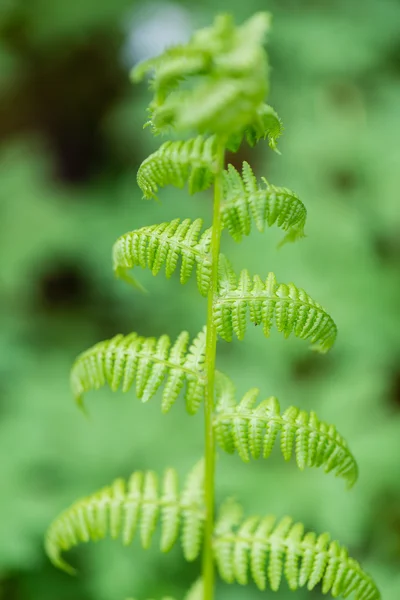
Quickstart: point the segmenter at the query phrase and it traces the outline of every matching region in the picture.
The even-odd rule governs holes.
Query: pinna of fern
[[[143,192],[145,198],[149,199],[156,196],[158,187],[169,185],[182,188],[187,181],[190,195],[206,189],[213,183],[214,178],[213,165],[215,160],[217,140],[215,136],[206,137],[198,136],[188,140],[168,141],[161,145],[159,149],[142,162],[138,171],[137,178],[138,184]]]
[[[200,460],[189,474],[182,491],[179,491],[177,472],[173,469],[166,469],[160,484],[157,474],[152,471],[143,472],[137,471],[132,474],[128,482],[118,479],[109,486],[75,503],[56,519],[50,526],[47,532],[45,542],[46,552],[54,565],[71,574],[76,572],[63,558],[61,554],[82,543],[104,539],[108,534],[113,539],[120,539],[125,546],[131,544],[138,530],[143,549],[149,549],[158,523],[161,529],[160,546],[161,552],[168,552],[180,537],[185,558],[189,561],[195,560],[199,553],[204,523],[204,463]]]
[[[233,333],[242,340],[247,330],[247,312],[252,323],[263,325],[264,334],[268,337],[272,326],[275,322],[277,329],[287,337],[292,333],[301,339],[310,339],[314,345],[314,349],[320,352],[326,352],[331,348],[335,341],[337,333],[336,325],[328,313],[303,290],[292,283],[288,284],[277,284],[274,273],[269,273],[265,282],[257,275],[252,278],[246,269],[242,270],[238,279],[229,261],[222,255],[219,260],[219,269],[218,292],[214,305],[214,316],[216,329],[219,335],[227,341],[231,341]]]
[[[307,467],[323,467],[326,472],[332,472],[346,481],[349,487],[353,486],[358,477],[358,467],[355,459],[346,442],[333,425],[320,421],[314,411],[308,413],[292,406],[281,413],[278,400],[272,396],[255,405],[260,391],[256,388],[250,389],[238,404],[235,398],[235,389],[231,380],[224,374],[217,372],[216,387],[216,407],[213,424],[218,446],[223,450],[231,454],[237,451],[243,462],[249,462],[251,458],[256,459],[269,457],[279,436],[280,438],[280,449],[285,460],[289,461],[294,453],[298,469],[303,470]]]
[[[71,388],[78,405],[83,406],[83,393],[93,389],[98,389],[107,384],[114,392],[121,387],[124,392],[129,391],[135,382],[136,396],[145,402],[152,398],[163,383],[162,410],[167,413],[178,397],[182,389],[186,383],[185,397],[188,413],[195,414],[203,398],[205,382],[204,364],[205,344],[205,331],[201,331],[189,346],[189,334],[183,331],[172,346],[168,336],[164,335],[159,338],[145,338],[134,333],[127,336],[118,335],[111,339],[97,344],[85,352],[76,359],[71,372]]]
[[[214,542],[214,552],[220,576],[227,583],[237,582],[246,586],[249,581],[249,574],[260,590],[265,590],[268,582],[270,589],[277,592],[284,576],[291,591],[306,586],[309,591],[321,582],[323,594],[330,593],[334,598],[339,597],[348,598],[353,592],[356,600],[380,600],[380,594],[372,578],[364,572],[357,561],[348,556],[346,548],[331,540],[329,534],[322,534],[318,536],[312,532],[304,533],[304,526],[300,523],[294,523],[290,517],[284,517],[278,523],[273,515],[262,518],[256,516],[243,519],[241,506],[233,501],[227,501],[222,507],[215,527]]]
[[[206,297],[209,288],[211,275],[211,261],[210,250],[212,230],[210,228],[201,233],[203,222],[201,218],[193,221],[189,219],[175,219],[171,222],[142,227],[138,230],[126,233],[117,240],[113,248],[113,265],[116,276],[124,279],[128,278],[127,272],[137,266],[150,269],[153,275],[157,275],[164,265],[167,279],[171,276],[177,268],[180,259],[180,281],[183,285],[189,280],[194,270],[196,271],[197,282],[200,293]]]
[[[270,227],[275,224],[283,230],[288,232],[281,244],[285,241],[289,240],[293,241],[304,236],[304,229],[307,213],[305,206],[295,193],[285,188],[281,188],[271,185],[263,178],[264,187],[260,187],[249,164],[244,161],[242,175],[230,164],[224,174],[224,186],[223,201],[221,209],[223,227],[228,231],[235,241],[240,242],[243,235],[248,236],[251,232],[251,225],[253,220],[258,231],[263,232],[266,227]]]

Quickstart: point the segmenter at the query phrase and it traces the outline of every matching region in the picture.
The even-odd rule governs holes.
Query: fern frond
[[[217,401],[214,428],[218,445],[225,451],[233,454],[236,450],[243,461],[249,462],[251,458],[269,458],[279,433],[281,451],[285,460],[289,461],[294,453],[297,465],[301,471],[308,467],[324,467],[325,472],[333,472],[336,476],[344,478],[350,488],[356,482],[358,475],[357,463],[346,442],[333,425],[329,425],[319,420],[314,411],[308,413],[292,406],[281,413],[278,401],[274,396],[264,400],[256,406],[259,390],[255,388],[249,390],[237,405],[235,398],[235,390],[231,380],[219,372],[216,380],[217,388]]]
[[[113,262],[115,274],[120,277],[126,278],[126,271],[137,266],[150,269],[153,275],[157,275],[165,264],[165,274],[168,279],[177,269],[179,258],[181,258],[180,281],[183,285],[188,281],[195,268],[199,292],[206,297],[208,291],[211,274],[211,258],[210,254],[211,236],[211,228],[207,229],[200,235],[203,223],[202,219],[197,219],[193,221],[186,219],[181,222],[179,218],[172,221],[145,227],[125,234],[116,241],[113,248]]]
[[[161,145],[159,149],[144,160],[139,168],[137,176],[138,184],[146,199],[155,198],[159,187],[171,185],[182,189],[187,182],[190,194],[205,190],[212,184],[214,177],[213,169],[216,153],[216,136],[206,137],[199,136],[185,141],[168,141]]]
[[[136,395],[145,403],[154,396],[163,382],[162,411],[167,413],[178,397],[185,383],[186,385],[185,397],[188,413],[195,414],[204,396],[205,376],[204,365],[205,343],[205,328],[192,342],[188,350],[189,336],[188,332],[182,332],[172,346],[168,335],[163,335],[159,339],[142,337],[135,333],[124,336],[120,334],[109,340],[102,341],[86,351],[76,359],[71,372],[71,389],[79,405],[83,405],[83,393],[107,385],[115,392],[121,387],[123,392],[127,392],[136,383]]]
[[[175,49],[167,50],[164,54],[137,67],[133,73],[136,80],[142,79],[148,70],[154,72],[151,86],[155,92],[154,99],[150,106],[151,124],[156,134],[170,129],[181,130],[196,130],[200,133],[214,132],[229,138],[233,134],[244,130],[257,119],[257,112],[263,104],[268,88],[268,72],[265,54],[262,47],[271,20],[267,13],[258,13],[239,27],[235,27],[231,18],[227,15],[218,16],[213,25],[196,32],[185,46]],[[190,75],[201,76],[195,78],[195,85],[191,85]],[[185,88],[179,85],[182,80],[186,82]]]
[[[75,503],[58,517],[50,526],[46,535],[45,544],[46,552],[54,566],[73,574],[75,570],[63,559],[62,554],[81,543],[103,539],[108,535],[113,539],[121,539],[124,545],[130,545],[139,528],[142,547],[146,549],[150,547],[157,525],[161,528],[160,548],[161,552],[168,552],[176,542],[180,533],[185,560],[191,561],[198,557],[203,532],[204,516],[204,464],[201,460],[187,478],[183,491],[179,493],[178,476],[174,469],[166,469],[160,485],[159,477],[152,471],[133,473],[128,482],[118,478],[109,486]]]
[[[238,281],[232,268],[226,258],[221,255],[219,261],[219,292],[214,304],[215,324],[219,335],[226,341],[231,341],[233,331],[239,339],[243,339],[247,328],[247,314],[249,310],[251,322],[257,325],[262,323],[264,334],[268,337],[272,326],[275,322],[277,329],[287,337],[293,332],[295,336],[304,339],[310,339],[315,350],[322,352],[328,351],[336,339],[337,329],[333,320],[326,311],[303,290],[292,283],[288,284],[277,284],[274,273],[269,273],[265,282],[257,275],[251,278],[247,270],[241,271]]]
[[[348,556],[347,550],[331,539],[327,533],[318,536],[314,533],[304,533],[304,526],[300,523],[293,523],[292,518],[286,517],[277,522],[275,517],[269,516],[262,518],[257,516],[248,518],[238,523],[239,509],[235,512],[231,502],[227,506],[222,508],[221,517],[215,528],[214,547],[215,558],[221,578],[228,583],[237,582],[245,586],[249,579],[249,573],[259,589],[264,590],[267,586],[267,579],[271,590],[277,591],[284,576],[291,590],[306,586],[310,591],[321,581],[323,594],[330,593],[334,597],[341,596],[345,598],[354,593],[356,600],[379,600],[381,596],[372,578],[364,572],[357,561]]]
[[[251,232],[251,223],[253,219],[258,231],[263,232],[266,226],[270,227],[275,224],[284,230],[288,232],[284,240],[293,240],[304,236],[304,228],[307,212],[305,207],[296,194],[285,188],[279,188],[271,185],[264,179],[265,188],[260,187],[249,164],[243,162],[242,177],[232,165],[228,165],[228,170],[224,172],[224,184],[223,201],[221,209],[223,227],[226,228],[235,241],[240,241],[243,235],[248,236]]]

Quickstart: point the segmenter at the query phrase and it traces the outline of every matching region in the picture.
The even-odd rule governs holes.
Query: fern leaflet
[[[253,121],[249,123],[245,126],[244,130],[237,134],[234,134],[228,141],[227,146],[233,153],[238,151],[244,136],[250,146],[254,146],[259,140],[268,138],[269,145],[276,153],[281,154],[277,148],[277,139],[283,134],[283,127],[282,122],[278,115],[272,107],[266,104],[261,104],[258,108],[254,116]]]
[[[248,462],[251,458],[258,459],[261,455],[268,459],[279,434],[281,451],[285,460],[290,460],[294,451],[297,465],[301,471],[306,467],[324,467],[326,472],[333,471],[336,475],[345,479],[350,487],[354,484],[358,476],[357,464],[345,441],[334,426],[321,422],[313,411],[309,413],[292,406],[281,414],[278,400],[273,396],[255,406],[259,391],[255,388],[248,390],[238,405],[235,400],[235,389],[230,379],[218,372],[217,382],[217,402],[214,426],[218,445],[228,453],[238,452],[243,461]]]
[[[121,538],[124,545],[130,545],[139,527],[142,547],[149,548],[158,523],[161,525],[160,551],[168,552],[176,542],[180,531],[183,551],[186,560],[191,561],[198,557],[202,537],[204,520],[204,464],[201,460],[188,476],[182,492],[179,492],[178,477],[174,469],[167,469],[162,479],[161,490],[158,476],[152,471],[133,473],[128,482],[118,479],[109,486],[75,503],[57,518],[50,526],[46,536],[45,544],[46,552],[54,565],[72,574],[76,571],[63,559],[62,554],[82,542],[95,541],[105,538],[109,534],[113,540]]]
[[[213,165],[215,160],[216,142],[216,136],[206,138],[200,136],[186,141],[167,141],[155,152],[145,159],[138,170],[137,179],[140,188],[147,199],[155,198],[159,187],[170,185],[181,188],[188,182],[190,195],[206,189],[212,184],[214,178]]]
[[[157,274],[165,263],[166,278],[171,277],[177,267],[179,258],[181,257],[180,280],[182,284],[186,284],[194,269],[196,269],[198,289],[203,296],[207,295],[211,274],[211,257],[209,252],[211,241],[211,229],[207,229],[200,235],[203,222],[200,218],[193,221],[186,219],[181,222],[179,218],[169,222],[148,226],[125,234],[116,241],[113,248],[113,261],[115,274],[122,278],[127,279],[126,271],[133,268],[137,265],[151,270],[153,275]]]
[[[136,380],[136,395],[145,402],[152,398],[166,378],[162,399],[162,411],[167,412],[176,400],[184,384],[186,383],[185,397],[188,413],[195,414],[203,398],[205,382],[204,364],[205,342],[205,329],[192,342],[188,350],[189,336],[188,332],[182,332],[172,346],[168,335],[163,335],[159,339],[142,337],[134,333],[124,336],[120,334],[109,340],[102,341],[86,351],[76,359],[71,372],[71,387],[77,402],[82,406],[84,392],[102,387],[108,384],[112,391],[117,391],[121,385],[123,392],[127,392]]]
[[[282,122],[278,115],[272,107],[266,104],[262,104],[257,110],[256,117],[252,124],[246,128],[246,138],[250,146],[253,146],[261,139],[268,137],[268,141],[271,148],[275,151],[279,153],[276,145],[277,139],[283,134],[283,127]]]
[[[249,573],[259,589],[264,590],[268,582],[271,590],[278,591],[283,575],[292,591],[304,586],[311,590],[321,581],[323,594],[330,592],[333,597],[347,597],[354,592],[356,600],[380,600],[380,595],[371,577],[363,571],[357,561],[348,556],[347,550],[331,539],[327,533],[318,536],[312,532],[305,534],[303,524],[294,522],[287,516],[276,523],[275,517],[251,517],[244,520],[240,519],[240,509],[230,502],[222,508],[220,520],[216,523],[214,543],[215,557],[220,575],[225,582],[232,583],[236,581],[244,586],[248,583]]]
[[[243,339],[247,328],[247,313],[249,309],[251,323],[262,324],[264,333],[268,338],[274,320],[278,330],[287,337],[293,332],[295,336],[304,339],[310,338],[315,350],[322,352],[328,351],[335,341],[337,333],[336,325],[328,313],[303,290],[292,284],[277,284],[274,273],[269,273],[265,282],[257,275],[251,278],[247,270],[241,272],[238,281],[232,268],[226,258],[221,255],[219,262],[219,292],[214,304],[215,310],[215,324],[219,335],[226,341],[231,341],[233,331],[239,339]]]
[[[286,188],[280,188],[270,185],[264,178],[265,189],[259,186],[251,168],[248,163],[243,162],[242,177],[232,165],[228,165],[228,170],[224,172],[224,198],[222,206],[222,220],[223,224],[235,241],[240,241],[243,235],[248,236],[251,232],[251,224],[252,218],[259,232],[264,232],[265,225],[269,227],[276,224],[288,233],[283,241],[294,240],[304,236],[304,228],[307,212],[305,206],[295,194]]]

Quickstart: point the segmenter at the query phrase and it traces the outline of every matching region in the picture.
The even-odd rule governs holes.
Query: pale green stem
[[[214,401],[214,388],[216,353],[217,334],[214,322],[214,300],[217,292],[218,278],[218,261],[220,249],[221,225],[222,175],[224,164],[224,158],[225,146],[220,142],[217,153],[217,170],[215,179],[211,249],[212,262],[211,283],[208,295],[206,352],[205,358],[207,373],[207,383],[204,406],[205,410],[205,496],[206,516],[202,575],[204,587],[204,600],[213,600],[214,594],[214,582],[215,578],[214,569],[213,550],[212,546],[213,540],[214,520],[215,486],[215,445],[213,423]]]

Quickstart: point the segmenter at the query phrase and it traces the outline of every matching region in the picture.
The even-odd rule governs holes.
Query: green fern
[[[45,543],[46,552],[54,565],[70,573],[76,572],[62,557],[62,553],[67,551],[81,543],[103,539],[108,535],[113,539],[121,538],[124,545],[130,545],[139,527],[142,547],[146,549],[150,547],[158,522],[161,526],[160,551],[167,552],[175,545],[180,532],[184,555],[187,561],[195,560],[199,553],[204,523],[204,493],[203,489],[204,465],[201,460],[189,475],[182,492],[179,492],[177,472],[173,469],[166,470],[160,486],[159,479],[153,471],[133,473],[128,482],[118,479],[111,485],[75,503],[54,521],[47,533]]]
[[[261,591],[267,588],[267,580],[272,591],[278,591],[284,576],[291,590],[306,586],[310,591],[321,582],[323,594],[331,593],[333,597],[341,596],[345,598],[354,593],[357,600],[378,600],[380,595],[373,580],[363,571],[357,561],[349,557],[347,551],[326,534],[304,533],[304,526],[300,523],[294,523],[290,517],[285,517],[277,522],[273,515],[262,518],[256,516],[242,520],[240,507],[230,501],[222,508],[220,518],[216,525],[214,544],[215,556],[221,578],[228,583],[238,582],[243,585],[248,584],[249,574]]]
[[[310,590],[321,583],[323,593],[346,597],[353,593],[356,600],[381,600],[374,582],[338,543],[325,534],[304,533],[304,528],[287,517],[277,521],[272,517],[243,519],[239,504],[226,502],[216,523],[214,518],[216,445],[246,461],[269,456],[279,435],[282,454],[287,461],[294,453],[298,468],[321,467],[354,484],[358,476],[356,460],[335,427],[320,421],[315,414],[291,407],[281,413],[278,401],[273,396],[257,404],[258,389],[250,389],[237,404],[233,382],[215,370],[217,337],[231,342],[234,333],[240,341],[246,333],[248,318],[268,336],[273,325],[284,334],[310,340],[316,350],[326,353],[336,341],[336,325],[328,313],[304,291],[293,284],[278,284],[272,272],[264,279],[243,269],[238,278],[228,260],[219,252],[223,227],[237,241],[250,234],[253,222],[259,231],[276,224],[286,232],[285,242],[303,236],[307,209],[293,192],[269,184],[264,178],[260,187],[249,165],[244,162],[241,176],[231,165],[225,170],[225,149],[237,149],[245,138],[251,146],[266,137],[273,151],[283,128],[279,116],[265,101],[269,87],[267,57],[262,46],[271,21],[267,13],[258,13],[238,28],[227,14],[216,18],[214,24],[195,33],[186,45],[168,49],[165,53],[136,67],[132,76],[138,81],[151,71],[150,86],[154,94],[149,110],[152,132],[184,132],[188,140],[167,142],[141,164],[137,179],[146,199],[154,197],[161,187],[171,184],[181,188],[187,183],[191,193],[214,187],[213,225],[202,232],[203,220],[179,220],[147,226],[120,236],[113,249],[115,275],[130,281],[129,270],[139,265],[157,275],[163,267],[168,278],[180,267],[180,281],[185,284],[195,272],[200,293],[207,297],[207,327],[189,344],[189,334],[183,331],[172,346],[169,337],[145,338],[135,333],[100,342],[77,358],[71,373],[72,390],[80,406],[85,392],[105,386],[126,392],[135,384],[136,395],[147,403],[163,385],[162,410],[168,412],[185,386],[186,407],[191,415],[204,403],[205,459],[194,468],[180,493],[175,470],[166,470],[161,486],[154,472],[134,473],[127,484],[119,479],[110,486],[74,504],[51,524],[46,539],[46,550],[53,564],[72,573],[62,554],[78,544],[111,536],[130,544],[138,527],[143,548],[149,547],[159,522],[161,527],[160,551],[167,551],[181,538],[185,560],[194,560],[202,550],[201,577],[185,600],[214,600],[216,565],[224,582],[247,584],[251,577],[260,589],[279,589],[283,576],[292,590],[306,585]]]
[[[202,331],[192,342],[188,350],[189,336],[188,332],[182,332],[172,346],[169,337],[165,335],[158,338],[145,338],[133,333],[127,336],[120,335],[97,344],[79,356],[75,362],[71,372],[71,388],[77,403],[83,406],[83,393],[107,385],[115,392],[121,387],[123,392],[129,391],[136,382],[136,394],[144,403],[152,398],[166,378],[162,399],[162,411],[167,412],[177,399],[185,383],[186,385],[185,399],[188,411],[193,414],[197,411],[204,394],[205,379],[204,372],[205,331]]]
[[[159,187],[169,185],[181,188],[188,182],[190,195],[206,189],[212,184],[214,178],[213,165],[215,160],[216,142],[216,136],[207,138],[200,136],[186,141],[167,141],[155,152],[148,157],[140,166],[137,177],[138,184],[146,199],[155,198]]]
[[[171,277],[177,267],[179,258],[181,257],[180,282],[184,284],[188,281],[194,269],[196,269],[197,282],[200,293],[206,297],[209,288],[211,276],[211,263],[210,248],[212,230],[207,228],[200,236],[203,222],[200,218],[192,222],[189,218],[184,220],[175,219],[169,223],[162,223],[158,225],[147,226],[135,231],[129,232],[120,237],[114,245],[113,252],[114,273],[124,279],[128,278],[126,271],[133,268],[137,265],[151,270],[153,275],[158,274],[164,264],[167,278]]]
[[[275,322],[277,329],[287,337],[292,333],[302,339],[310,339],[314,345],[314,349],[320,352],[325,352],[329,350],[335,341],[337,333],[336,325],[328,313],[303,290],[292,284],[277,284],[274,273],[269,273],[265,282],[257,275],[251,278],[247,270],[242,270],[238,279],[226,258],[221,257],[219,263],[219,290],[214,306],[214,321],[218,333],[225,341],[231,341],[233,332],[241,340],[245,335],[247,327],[247,313],[249,312],[251,322],[256,325],[262,324],[264,333],[268,338],[272,326]]]
[[[357,464],[345,441],[334,426],[321,422],[313,411],[308,413],[292,406],[281,414],[278,400],[273,396],[255,406],[260,391],[256,388],[249,390],[237,405],[235,398],[235,389],[230,379],[218,372],[216,414],[214,418],[214,426],[217,444],[225,451],[232,454],[237,451],[242,460],[247,462],[252,458],[269,457],[279,434],[281,451],[285,460],[289,462],[294,452],[297,465],[301,471],[308,467],[324,467],[325,472],[333,471],[336,475],[345,479],[350,487],[356,482],[358,475]]]
[[[224,174],[224,200],[222,206],[222,223],[235,241],[240,242],[243,235],[248,236],[251,232],[251,222],[254,221],[258,231],[263,232],[266,226],[270,227],[275,224],[288,232],[283,241],[294,240],[304,236],[304,228],[307,212],[305,206],[293,192],[284,188],[279,188],[271,185],[264,179],[265,188],[260,188],[248,162],[243,162],[242,177],[232,165],[228,165],[228,169]]]

